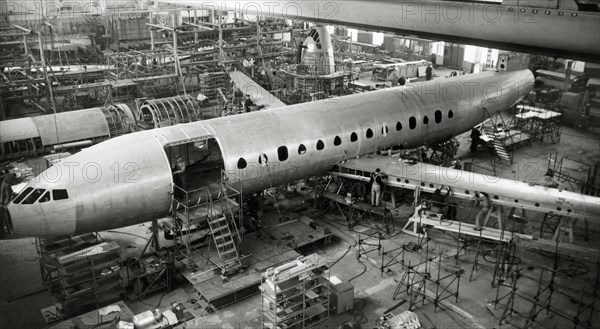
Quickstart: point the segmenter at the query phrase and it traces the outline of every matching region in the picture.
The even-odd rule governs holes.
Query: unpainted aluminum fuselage
[[[11,216],[14,236],[60,236],[105,230],[143,222],[168,215],[171,206],[173,183],[171,166],[164,149],[168,146],[213,138],[218,142],[229,181],[245,193],[257,191],[291,181],[324,174],[335,164],[343,160],[399,145],[407,148],[444,140],[468,130],[485,119],[483,108],[492,114],[508,109],[532,89],[534,80],[532,73],[526,70],[513,72],[490,72],[438,80],[315,102],[298,104],[282,108],[248,113],[134,133],[109,140],[84,150],[45,171],[29,184],[31,188],[50,190],[67,189],[68,199],[26,204],[9,204],[7,208]],[[282,147],[287,148],[287,158],[280,161]],[[240,159],[244,159],[246,166],[239,170]],[[306,152],[298,152],[301,144],[306,148]],[[262,153],[268,161],[259,163]]]

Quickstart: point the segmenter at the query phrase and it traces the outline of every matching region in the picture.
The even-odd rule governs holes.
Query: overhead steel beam
[[[429,39],[485,46],[495,48],[595,62],[600,62],[600,13],[537,7],[532,7],[529,2],[526,7],[510,6],[492,3],[447,1],[332,0],[328,1],[219,1],[175,0],[164,0],[162,2],[207,10],[234,11],[243,14],[259,15],[263,18],[277,17],[303,20],[327,24],[350,26],[367,30],[392,32],[404,35],[414,35]]]

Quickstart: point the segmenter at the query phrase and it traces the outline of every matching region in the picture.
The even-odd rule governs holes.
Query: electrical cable
[[[349,283],[354,280],[363,275],[367,270],[367,267],[360,259],[358,251],[356,254],[357,256],[357,261],[364,267],[361,273],[360,273],[349,280],[348,279],[348,283]]]
[[[352,246],[349,246],[345,253],[334,262],[330,265],[330,269],[331,268],[336,265],[339,261],[345,257],[352,248]]]
[[[166,290],[161,296],[156,307],[157,310],[161,305],[162,301],[162,300],[166,294]]]

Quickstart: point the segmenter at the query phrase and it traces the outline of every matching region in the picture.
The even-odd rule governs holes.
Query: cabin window
[[[24,204],[32,204],[47,190],[43,189],[36,189],[21,203]]]
[[[48,191],[40,198],[39,203],[44,203],[50,201],[51,199],[50,191]]]
[[[53,198],[54,202],[55,201],[68,199],[69,196],[68,195],[67,190],[63,189],[52,190]]]
[[[280,146],[278,149],[278,157],[279,161],[284,161],[288,159],[288,150],[286,146]]]
[[[436,110],[435,113],[435,123],[440,123],[442,119],[442,114],[440,110]]]
[[[298,154],[301,155],[305,154],[306,153],[306,149],[305,145],[301,144],[300,144],[298,148]]]
[[[324,142],[322,140],[318,140],[316,147],[317,150],[323,150],[325,145],[324,146]]]
[[[33,189],[32,187],[28,187],[14,199],[13,203],[17,204],[18,203],[22,201],[27,195],[33,191]]]
[[[351,142],[356,142],[358,140],[358,136],[354,131],[351,135],[351,139],[350,137]]]
[[[247,163],[245,159],[244,158],[240,158],[237,163],[237,168],[240,169],[245,169],[247,167]]]
[[[368,130],[367,128],[366,134],[366,138],[372,138],[373,136],[373,131],[369,128]]]
[[[452,110],[449,110],[448,114],[448,118],[453,118],[453,114],[454,115]]]
[[[258,159],[259,164],[264,165],[266,165],[268,163],[268,159],[267,155],[263,153],[263,154],[260,155]]]
[[[402,126],[401,122],[397,122],[396,127],[396,131],[400,131],[402,130]]]
[[[334,139],[334,145],[337,146],[341,145],[342,142],[340,137],[338,136],[337,135]]]
[[[416,118],[414,117],[410,117],[409,120],[409,127],[411,130],[416,128]]]
[[[429,120],[427,116],[424,116],[423,119],[423,124],[428,124],[429,122]]]

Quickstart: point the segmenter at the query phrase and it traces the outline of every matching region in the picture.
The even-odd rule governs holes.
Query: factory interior
[[[49,0],[0,1],[0,328],[107,329],[215,328],[224,329],[327,329],[571,328],[600,329],[600,6],[599,0],[357,1]]]

